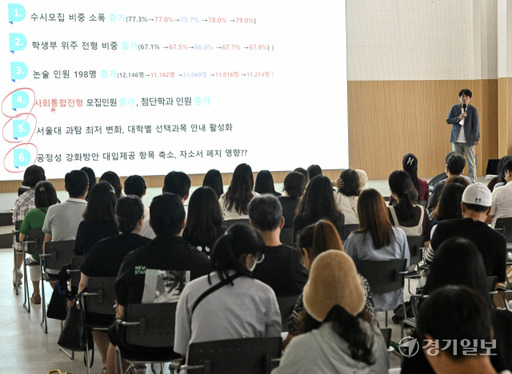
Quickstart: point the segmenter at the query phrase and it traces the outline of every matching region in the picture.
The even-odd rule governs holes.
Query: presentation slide
[[[191,174],[203,173],[212,168],[231,173],[239,163],[249,163],[255,172],[262,169],[285,171],[315,163],[326,169],[348,168],[348,139],[345,1],[329,0],[309,4],[288,0],[260,0],[256,2],[239,0],[139,1],[49,1],[32,0],[4,3],[0,9],[1,99],[0,180],[20,180],[24,170],[34,163],[43,167],[48,178],[63,178],[66,172],[86,166],[93,168],[98,176],[109,169],[121,175],[164,175],[175,169]]]

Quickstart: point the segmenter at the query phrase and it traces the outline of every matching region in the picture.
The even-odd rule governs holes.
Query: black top
[[[281,196],[277,198],[280,202],[282,206],[283,212],[283,216],[285,220],[285,224],[284,224],[283,228],[292,228],[293,226],[293,221],[296,213],[296,209],[299,202],[299,198],[292,198],[285,196]]]
[[[207,255],[191,247],[189,243],[182,238],[177,236],[157,236],[151,243],[128,254],[123,261],[117,277],[116,286],[116,297],[119,304],[125,306],[135,303],[140,303],[143,294],[146,269],[173,270],[189,270],[191,273],[191,280],[207,274],[209,269],[209,260]]]
[[[435,208],[436,207],[439,200],[446,181],[448,178],[445,179],[440,181],[435,185],[434,189],[429,198],[427,205],[427,211],[432,212]]]
[[[467,218],[442,221],[438,224],[431,241],[431,246],[434,251],[446,240],[454,236],[459,236],[470,240],[478,249],[482,256],[487,275],[490,276],[497,276],[498,282],[505,282],[506,278],[505,269],[506,271],[506,241],[503,235],[491,228],[486,223]]]
[[[308,274],[305,268],[300,261],[299,253],[294,249],[285,245],[272,247],[266,246],[263,251],[265,258],[260,264],[258,264],[253,272],[253,277],[269,285],[274,291],[277,297],[300,295],[308,278]]]
[[[210,245],[207,243],[202,242],[190,236],[185,233],[183,233],[183,238],[187,241],[195,248],[205,253],[209,256],[211,255],[211,250],[213,249],[213,245],[218,238],[224,234],[226,230],[226,226],[217,226],[216,229],[216,239]]]
[[[303,215],[300,213],[295,216],[293,224],[293,240],[295,241],[299,232],[303,229],[309,225],[317,223],[317,221],[306,220]],[[340,237],[343,237],[343,230],[345,218],[341,212],[340,214],[340,218],[335,221],[322,217],[318,219],[325,219],[331,222],[336,228]]]
[[[84,255],[88,252],[92,245],[102,239],[119,234],[119,231],[117,227],[115,222],[110,222],[92,223],[82,220],[79,225],[76,236],[75,242],[75,246],[74,251],[75,255]]]
[[[99,241],[92,246],[85,256],[84,262],[80,268],[82,273],[90,277],[113,276],[117,276],[119,269],[124,258],[128,253],[135,249],[139,248],[148,244],[151,240],[138,234],[128,233],[122,234],[107,238]]]

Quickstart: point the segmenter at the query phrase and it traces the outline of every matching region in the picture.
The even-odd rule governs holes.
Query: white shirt
[[[466,143],[466,141],[464,129],[465,118],[464,118],[458,122],[461,127],[460,130],[459,135],[456,141],[458,143]],[[465,112],[467,112],[467,107],[465,111],[462,107],[462,111]]]
[[[492,205],[490,215],[494,216],[490,226],[494,228],[497,219],[504,217],[512,217],[512,180],[505,185],[501,187],[494,189],[492,193]]]
[[[357,208],[358,196],[347,196],[342,193],[338,191],[334,193],[334,195],[337,207],[343,214],[345,218],[344,224],[355,224],[359,225],[359,220],[357,212]]]

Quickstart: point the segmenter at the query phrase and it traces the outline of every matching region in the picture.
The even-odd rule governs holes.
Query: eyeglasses
[[[264,260],[265,256],[263,253],[258,253],[256,256],[252,255],[251,255],[257,264],[259,264]]]

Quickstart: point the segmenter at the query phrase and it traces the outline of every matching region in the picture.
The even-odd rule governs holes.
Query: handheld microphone
[[[463,106],[463,110],[465,113],[466,109],[466,105],[464,102]]]

